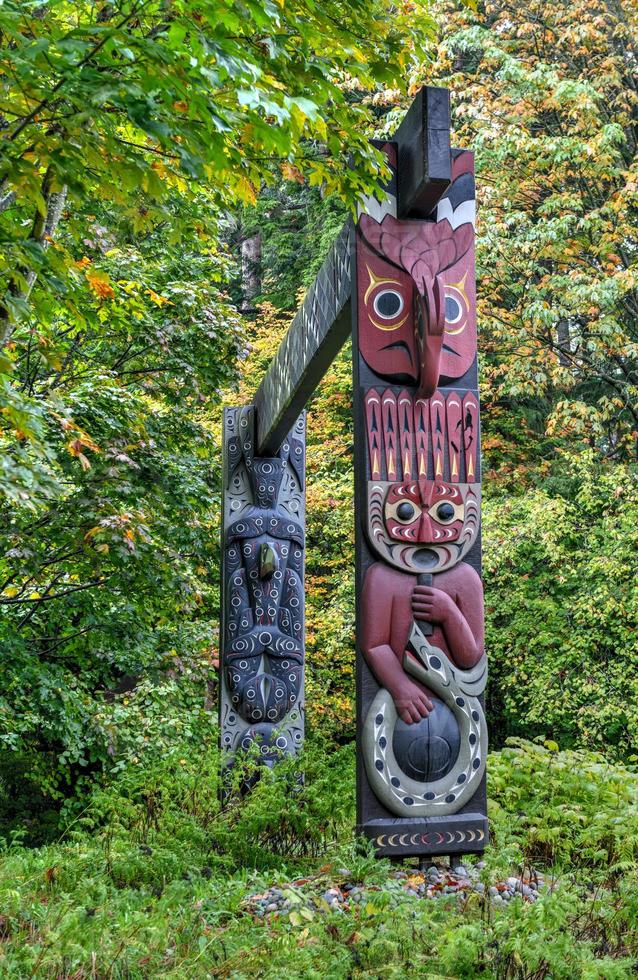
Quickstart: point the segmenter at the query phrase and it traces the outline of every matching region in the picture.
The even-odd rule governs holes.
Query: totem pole
[[[361,215],[356,229],[356,277],[354,315],[355,470],[357,483],[358,819],[360,831],[375,842],[377,853],[390,856],[484,850],[487,834],[485,777],[487,734],[482,697],[487,677],[480,568],[480,473],[474,254],[474,186],[472,153],[451,150],[451,182],[429,218],[397,219],[392,187],[383,208]],[[396,147],[390,142],[384,148],[391,164],[397,166]]]
[[[222,546],[222,663],[220,693],[221,744],[229,760],[254,745],[260,761],[271,767],[280,757],[297,752],[303,741],[305,474],[305,415],[301,416],[276,455],[270,458],[256,455],[254,407],[226,410],[224,418],[224,476]]]
[[[392,857],[482,851],[487,843],[485,776],[487,734],[482,697],[487,678],[480,571],[480,470],[474,255],[475,198],[472,153],[450,149],[449,95],[445,89],[422,88],[392,141],[382,144],[394,176],[381,203],[369,200],[356,225],[345,224],[271,362],[251,405],[224,413],[224,458],[220,728],[226,766],[252,745],[265,766],[299,750],[303,737],[304,598],[303,594],[305,405],[353,327],[356,517],[358,830],[373,841],[378,854]]]

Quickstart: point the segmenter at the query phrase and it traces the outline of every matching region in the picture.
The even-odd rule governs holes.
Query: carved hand
[[[412,593],[412,611],[415,618],[443,624],[456,615],[459,616],[459,611],[453,600],[442,590],[428,586],[416,586]]]
[[[392,686],[391,694],[398,714],[407,725],[420,720],[426,718],[433,709],[432,701],[421,687],[404,674],[403,677]]]

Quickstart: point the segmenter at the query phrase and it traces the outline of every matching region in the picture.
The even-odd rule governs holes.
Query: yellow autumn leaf
[[[237,183],[237,193],[242,202],[248,204],[255,204],[257,199],[255,190],[251,182],[246,177],[240,177]]]
[[[151,301],[160,307],[171,302],[168,299],[158,294],[150,288],[146,289],[146,294],[150,296]]]

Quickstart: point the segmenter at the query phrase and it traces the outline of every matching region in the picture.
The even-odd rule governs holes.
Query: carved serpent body
[[[415,621],[411,629],[408,646],[415,657],[406,652],[403,663],[404,669],[438,696],[451,711],[459,728],[460,744],[458,754],[448,772],[441,778],[430,782],[414,779],[402,769],[394,751],[394,735],[398,717],[392,697],[384,687],[379,690],[370,707],[363,726],[362,748],[367,775],[374,792],[387,809],[398,816],[429,817],[456,813],[474,794],[481,781],[485,767],[485,748],[487,744],[487,727],[479,695],[484,691],[487,679],[487,659],[485,654],[471,670],[462,670],[455,666],[443,651],[428,642]]]

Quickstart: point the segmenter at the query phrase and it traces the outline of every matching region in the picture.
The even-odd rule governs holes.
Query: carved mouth
[[[431,568],[439,563],[439,558],[435,552],[428,548],[417,548],[413,551],[412,558],[415,564],[425,569]]]

